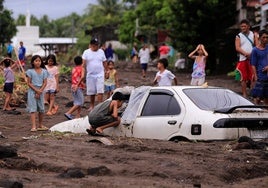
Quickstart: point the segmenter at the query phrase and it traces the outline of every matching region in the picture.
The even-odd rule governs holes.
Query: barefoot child
[[[56,60],[56,56],[52,54],[51,54],[49,55],[48,55],[45,62],[45,66],[48,72],[47,84],[45,88],[45,104],[49,104],[49,106],[48,110],[46,114],[50,116],[51,115],[53,115],[57,113],[59,107],[55,102],[55,96],[58,91],[59,93],[59,72]]]
[[[48,128],[43,125],[43,118],[45,110],[44,105],[44,91],[45,87],[46,87],[48,74],[44,64],[42,61],[41,57],[38,55],[34,55],[31,60],[31,62],[32,68],[28,69],[26,72],[27,79],[27,83],[29,87],[27,94],[27,109],[30,113],[31,121],[32,125],[31,132],[34,132],[38,130],[42,131],[44,130],[48,130]],[[38,113],[38,125],[37,127],[36,120],[36,115]]]
[[[3,90],[5,93],[5,100],[3,108],[4,111],[11,111],[16,109],[10,107],[11,96],[12,96],[14,86],[15,78],[14,73],[12,69],[13,66],[14,68],[15,63],[12,59],[8,58],[5,58],[1,63],[1,65],[3,61],[4,67],[4,77],[5,81]],[[11,63],[13,63],[12,67],[11,64]]]
[[[105,70],[105,79],[104,83],[105,91],[107,95],[107,99],[111,96],[114,90],[119,87],[118,74],[116,70],[114,68],[114,62],[111,60],[109,60],[107,66],[107,70]]]
[[[76,119],[80,117],[81,109],[84,103],[84,98],[83,91],[85,88],[84,80],[85,76],[85,71],[82,65],[82,57],[80,56],[76,56],[74,59],[75,66],[72,71],[72,84],[71,88],[74,101],[73,99],[73,105],[64,115],[66,118],[70,120],[73,119],[72,113],[76,111],[77,111]]]

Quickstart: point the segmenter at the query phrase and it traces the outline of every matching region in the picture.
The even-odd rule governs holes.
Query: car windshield
[[[193,88],[189,89],[184,89],[183,91],[193,102],[198,107],[203,110],[213,110],[231,107],[243,105],[253,105],[253,103],[239,95],[239,94],[235,93],[230,90],[222,88]]]

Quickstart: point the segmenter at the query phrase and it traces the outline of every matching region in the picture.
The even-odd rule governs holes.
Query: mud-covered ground
[[[2,134],[0,141],[0,187],[22,186],[27,187],[124,187],[214,187],[233,187],[242,188],[247,187],[266,188],[268,184],[268,149],[238,149],[242,148],[250,148],[250,146],[239,146],[237,140],[231,141],[203,142],[177,142],[116,137],[105,137],[106,141],[110,141],[108,145],[104,140],[99,141],[94,137],[82,134],[69,134],[51,133],[47,131],[30,132],[30,118],[24,107],[16,107],[22,115],[16,115],[0,112],[0,130]],[[133,65],[118,64],[118,69],[121,86],[129,85],[133,86],[150,85],[157,70],[150,66],[147,78],[141,78],[139,66]],[[61,107],[55,116],[45,116],[44,123],[47,127],[51,127],[55,124],[66,120],[63,114],[69,109],[65,105],[72,100],[69,90],[70,83],[62,78],[61,91],[57,95],[57,102]],[[224,75],[206,77],[208,85],[221,86],[240,92],[239,83]],[[175,72],[180,85],[188,85],[190,81],[190,73],[181,72]],[[87,96],[86,101],[82,114],[87,115],[86,108],[90,105]]]

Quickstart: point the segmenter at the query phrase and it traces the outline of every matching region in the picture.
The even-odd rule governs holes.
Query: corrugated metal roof
[[[77,42],[77,38],[39,38],[39,44],[72,44]]]

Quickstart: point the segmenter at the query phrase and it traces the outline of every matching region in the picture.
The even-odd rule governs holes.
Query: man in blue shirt
[[[251,92],[252,95],[256,104],[260,104],[262,99],[263,100],[265,105],[268,105],[268,44],[268,31],[262,29],[259,33],[259,44],[255,47],[253,49],[251,55],[251,63],[253,71],[253,81],[255,81],[256,82],[254,87]]]
[[[7,56],[10,58],[12,58],[13,47],[11,43],[11,41],[9,41],[7,48]]]
[[[26,53],[26,49],[23,45],[23,43],[21,40],[20,45],[18,52],[19,60],[23,68],[25,67],[26,59],[25,55]]]
[[[107,61],[112,60],[114,61],[114,56],[113,58],[114,54],[114,50],[112,49],[112,45],[110,42],[108,45],[108,48],[105,49],[105,54]]]

